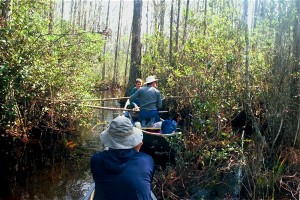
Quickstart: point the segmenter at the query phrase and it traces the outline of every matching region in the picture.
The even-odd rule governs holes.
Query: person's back
[[[142,131],[134,127],[129,119],[123,116],[119,116],[112,121],[107,129],[101,133],[100,138],[104,146],[110,149],[98,153],[92,156],[90,162],[93,178],[95,182],[95,200],[99,199],[104,200],[108,199],[111,200],[128,200],[126,199],[134,200],[151,200],[151,184],[154,174],[154,162],[151,156],[147,154],[138,152],[142,145],[143,134]]]
[[[137,92],[136,92],[132,95],[131,95],[129,99],[131,103],[132,102],[139,98],[140,104],[140,110],[138,120],[141,124],[142,127],[148,126],[152,126],[154,122],[156,122],[160,121],[159,112],[158,114],[158,109],[162,107],[162,100],[161,96],[160,91],[156,89],[157,85],[157,80],[154,76],[150,76],[146,78],[146,82],[144,83],[148,86],[140,88]]]
[[[94,155],[91,159],[91,167],[95,183],[95,199],[128,200],[128,199],[133,200],[137,199],[144,200],[152,200],[151,193],[151,184],[154,172],[154,162],[151,156],[145,153],[137,152],[133,149],[127,150],[110,150],[99,153]]]
[[[135,98],[135,96],[138,96],[140,103],[140,110],[156,110],[162,106],[161,95],[159,91],[154,87],[150,87],[146,86],[141,88],[137,91],[136,95],[132,96],[132,98]]]

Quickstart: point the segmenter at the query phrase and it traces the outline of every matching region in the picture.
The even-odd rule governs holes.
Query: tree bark
[[[206,35],[207,21],[207,0],[205,0],[204,5],[204,19],[203,23],[204,29],[203,30],[203,34]]]
[[[49,19],[48,30],[49,34],[52,34],[53,32],[54,16],[54,12],[53,14],[54,10],[54,4],[53,0],[50,0],[50,8]]]
[[[176,34],[175,39],[176,43],[175,47],[177,53],[178,52],[179,46],[179,34],[180,18],[181,2],[182,1],[178,0],[177,16],[176,29]]]
[[[109,20],[109,16],[110,4],[110,0],[108,2],[107,14],[106,17],[106,21],[105,30],[108,30]],[[102,81],[106,80],[105,79],[106,73],[106,63],[104,59],[103,63],[102,72]],[[104,43],[103,50],[103,54],[105,58],[106,51],[107,41],[107,36],[106,39]]]
[[[128,81],[127,77],[128,65],[129,56],[130,46],[131,37],[132,31],[132,27],[131,27],[129,39],[128,44],[126,56],[125,69],[125,73],[124,77],[125,81],[124,79],[124,84],[127,85],[127,81]]]
[[[142,9],[142,0],[134,0],[134,7],[132,25],[132,35],[131,56],[131,63],[129,81],[125,94],[127,96],[129,96],[131,89],[133,86],[136,78],[141,77],[141,68],[140,70],[141,64],[141,29]]]
[[[300,21],[300,2],[299,0],[295,0],[296,8],[296,16],[294,24],[295,24],[294,31],[294,41],[295,47],[294,45],[295,62],[293,72],[293,74],[300,74],[300,25],[299,27]],[[299,76],[296,76],[292,82],[291,85],[292,90],[291,93],[292,98],[296,98],[295,112],[296,122],[297,123],[293,145],[295,146],[299,135],[300,135],[300,80]]]
[[[173,34],[172,36],[173,32],[173,6],[174,0],[172,0],[171,5],[170,23],[170,34],[169,38],[170,36],[169,47],[169,62],[172,67],[173,65]]]
[[[160,7],[159,22],[159,29],[160,37],[163,38],[164,32],[164,27],[165,11],[166,7],[165,2],[165,0],[161,0],[160,2],[160,6],[158,7]],[[163,44],[162,42],[161,44]]]
[[[6,0],[3,4],[3,6],[1,10],[2,14],[2,17],[0,23],[0,27],[4,27],[4,29],[7,25],[8,16],[9,8],[11,4],[11,0]]]
[[[187,0],[186,7],[185,19],[184,30],[182,42],[182,46],[184,47],[186,41],[187,35],[188,18],[189,14],[189,4],[190,0]]]
[[[122,10],[123,6],[122,8],[122,2],[124,1],[120,0],[119,9],[119,13],[118,26],[116,42],[115,53],[114,69],[113,78],[113,86],[117,86],[118,82],[117,84],[118,74],[118,66],[117,62],[118,58],[119,39],[120,38],[121,22]]]
[[[64,12],[64,0],[62,0],[61,3],[61,28],[63,28],[63,24]]]
[[[256,137],[258,143],[260,143],[263,145],[262,147],[266,145],[264,138],[261,133],[258,127],[252,108],[250,88],[250,81],[249,62],[249,39],[248,20],[248,0],[244,0],[244,19],[245,39],[245,88],[246,110],[247,114],[250,118],[252,122],[252,126],[253,125]]]

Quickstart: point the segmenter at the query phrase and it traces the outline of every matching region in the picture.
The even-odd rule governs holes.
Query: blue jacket
[[[137,152],[133,149],[127,149],[125,150],[109,150],[98,153],[92,156],[90,162],[93,178],[95,182],[95,199],[108,200],[152,200],[151,195],[151,184],[154,174],[154,162],[151,156],[147,154],[141,152]]]

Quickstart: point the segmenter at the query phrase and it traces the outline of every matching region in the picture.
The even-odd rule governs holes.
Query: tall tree
[[[11,4],[11,1],[13,0],[6,0],[3,2],[2,3],[1,13],[2,17],[1,15],[0,27],[6,27],[7,21],[8,15],[9,17],[8,11],[9,13],[9,8]]]
[[[127,47],[126,59],[125,66],[125,71],[124,80],[125,78],[124,84],[126,85],[128,80],[127,78],[128,64],[129,57],[130,45],[132,31],[132,27],[131,26],[130,34]]]
[[[132,25],[132,34],[131,55],[131,61],[130,70],[129,81],[125,94],[127,97],[130,93],[131,89],[133,86],[136,78],[141,77],[141,45],[141,29],[142,9],[142,0],[134,0],[134,7]]]
[[[248,0],[244,0],[244,20],[245,40],[245,89],[245,95],[246,103],[245,101],[246,107],[246,111],[251,120],[253,124],[254,129],[256,136],[257,142],[261,143],[261,144],[265,145],[265,142],[263,136],[262,136],[257,124],[252,108],[251,98],[250,87],[250,81],[249,62],[249,38],[248,19]],[[261,153],[263,152],[258,152]]]
[[[49,17],[49,21],[48,30],[49,34],[52,34],[53,33],[54,21],[54,4],[53,0],[50,0],[50,7],[49,11],[50,9]]]
[[[78,5],[77,10],[78,8],[77,13],[78,11],[77,20],[77,26],[79,26],[80,27],[82,22],[81,19],[82,15],[81,17],[82,13],[81,14],[82,5],[82,0],[78,0]]]
[[[209,0],[204,0],[204,12],[203,23],[204,29],[203,30],[203,34],[206,35],[207,23],[207,6],[208,2],[207,1]]]
[[[169,38],[170,36],[169,47],[169,62],[172,67],[173,65],[173,12],[174,14],[173,8],[174,0],[172,0],[171,5],[170,21],[170,34]]]
[[[299,99],[295,101],[296,105],[295,109],[296,113],[295,117],[297,120],[296,124],[297,122],[295,133],[295,138],[293,144],[295,146],[297,140],[299,135],[300,135],[300,80],[299,76],[300,72],[300,25],[300,2],[299,0],[295,0],[296,8],[296,15],[294,25],[294,48],[295,62],[293,70],[293,74],[295,74],[296,75],[294,79],[291,84],[292,91],[291,94],[292,98],[297,98]]]
[[[107,10],[106,21],[105,30],[108,30],[109,22],[109,18],[110,4],[110,0],[108,0],[108,6]],[[106,80],[105,79],[106,73],[106,63],[104,59],[103,63],[102,72],[102,81]],[[107,44],[107,40],[108,38],[106,35],[106,40],[105,40],[103,48],[103,53],[105,59],[105,57]]]
[[[184,46],[186,41],[187,35],[188,18],[189,14],[189,4],[190,0],[187,0],[186,7],[185,18],[184,31],[183,35],[182,44]]]
[[[121,26],[121,19],[123,6],[122,5],[123,1],[121,0],[119,6],[119,15],[118,26],[116,42],[115,52],[115,56],[113,77],[113,86],[115,86],[119,83],[117,83],[118,75],[118,63],[117,65],[118,57],[118,53],[119,43],[120,41],[119,40],[120,36],[121,32],[120,34]]]
[[[64,13],[64,0],[62,0],[61,3],[61,29],[63,25],[62,21],[63,23]]]
[[[179,34],[180,18],[181,2],[182,1],[178,0],[177,16],[176,28],[176,32],[175,39],[176,43],[175,48],[177,53],[178,52],[179,46]]]
[[[160,36],[163,40],[164,31],[164,27],[165,11],[166,9],[165,0],[161,0],[160,3],[160,7],[159,5],[160,10],[159,15],[159,30]],[[162,42],[161,45],[163,42],[162,40]]]

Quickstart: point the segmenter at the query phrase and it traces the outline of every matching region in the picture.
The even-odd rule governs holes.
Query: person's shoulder
[[[153,161],[153,158],[149,155],[145,153],[141,152],[139,152],[135,155],[141,159],[143,159]]]
[[[94,154],[93,154],[90,159],[91,162],[98,161],[103,159],[103,152],[98,152]]]
[[[161,93],[160,92],[157,88],[153,87],[151,89],[157,93]]]

